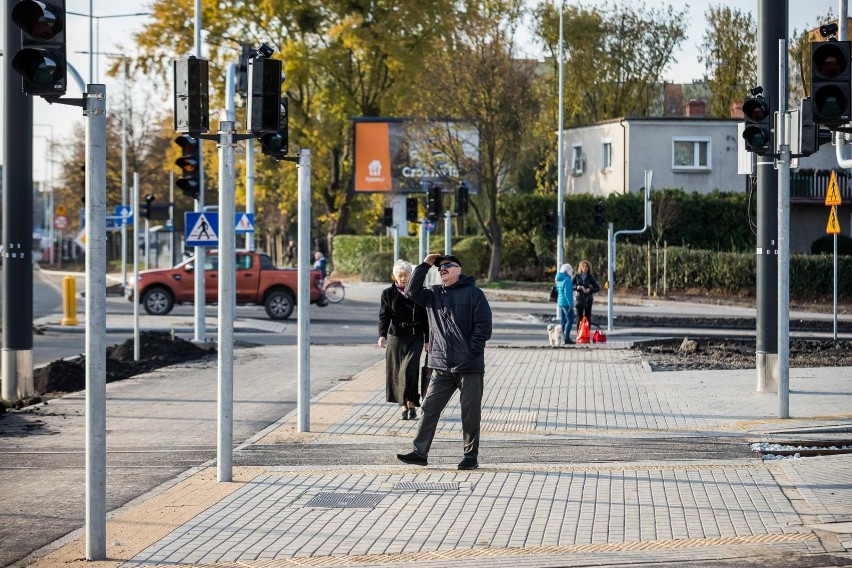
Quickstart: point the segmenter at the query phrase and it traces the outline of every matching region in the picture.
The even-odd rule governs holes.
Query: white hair
[[[398,259],[394,264],[392,270],[392,274],[395,275],[398,273],[402,272],[410,274],[413,272],[413,268],[410,263],[402,259]]]

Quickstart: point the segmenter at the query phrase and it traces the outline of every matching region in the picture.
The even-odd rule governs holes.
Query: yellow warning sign
[[[832,170],[828,187],[825,200],[825,206],[834,206],[841,205],[841,200],[836,177],[836,172]]]
[[[827,225],[826,230],[826,234],[840,234],[840,229],[836,210],[836,206],[832,206],[830,210],[830,214]]]

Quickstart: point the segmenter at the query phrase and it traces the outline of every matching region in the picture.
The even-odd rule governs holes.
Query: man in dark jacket
[[[427,366],[433,370],[431,382],[425,399],[422,404],[422,417],[413,444],[415,450],[407,454],[397,454],[398,460],[415,465],[428,465],[427,457],[435,434],[438,419],[456,390],[460,390],[460,397],[464,443],[464,459],[458,464],[458,469],[474,469],[478,467],[478,455],[484,368],[484,347],[492,332],[492,316],[490,306],[483,292],[475,286],[474,278],[461,274],[461,263],[456,256],[431,253],[415,269],[406,289],[406,295],[426,308],[429,325],[429,344],[427,354]],[[424,281],[432,265],[438,267],[443,284],[425,288]]]

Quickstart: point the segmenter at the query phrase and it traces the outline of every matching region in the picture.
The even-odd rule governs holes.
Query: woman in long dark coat
[[[420,356],[428,340],[428,325],[425,308],[405,297],[404,290],[413,270],[412,264],[399,259],[393,266],[393,284],[382,292],[379,314],[379,334],[378,345],[386,349],[386,397],[388,402],[397,402],[400,406],[402,420],[417,419],[417,413],[415,408],[420,406]]]

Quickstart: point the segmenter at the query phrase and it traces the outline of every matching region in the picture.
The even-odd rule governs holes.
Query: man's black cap
[[[444,256],[439,256],[434,262],[434,267],[440,267],[440,265],[446,262],[453,262],[462,267],[462,263],[456,256],[452,255],[446,255]]]

